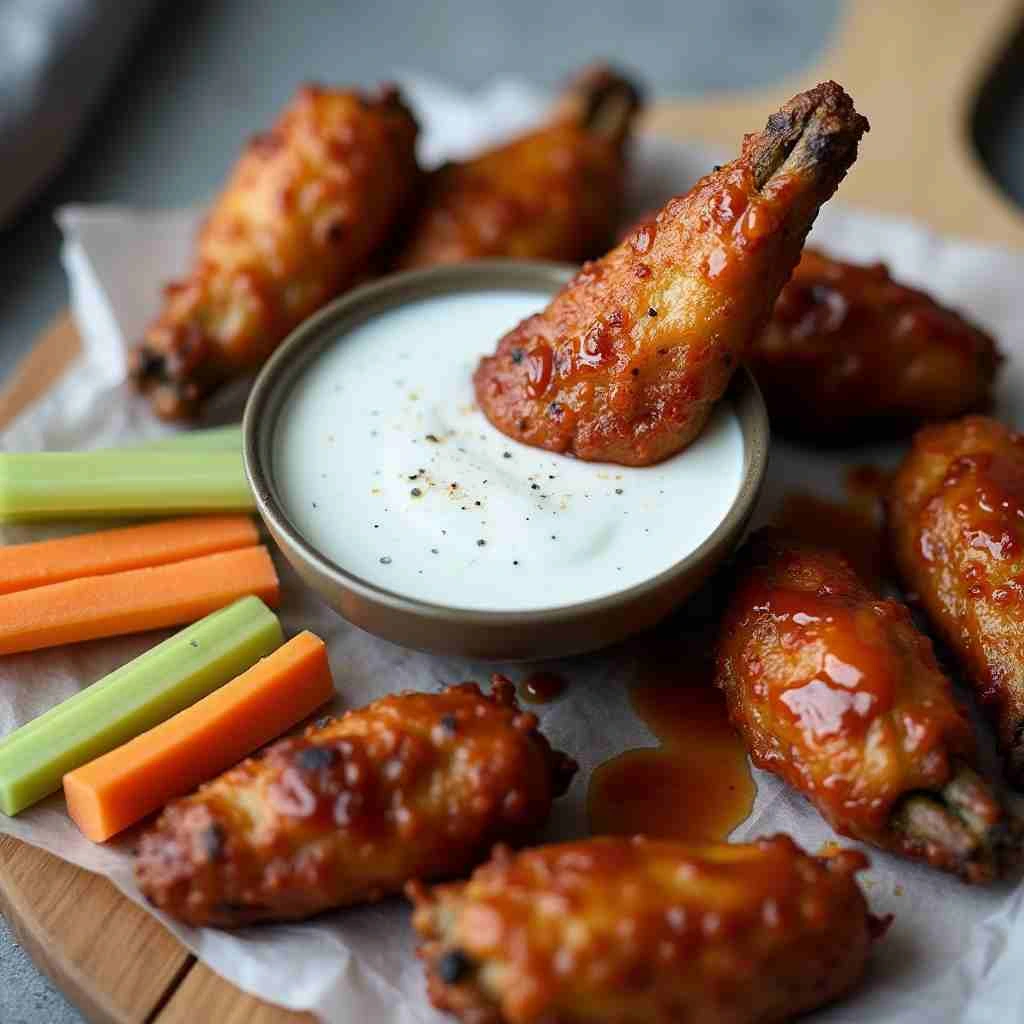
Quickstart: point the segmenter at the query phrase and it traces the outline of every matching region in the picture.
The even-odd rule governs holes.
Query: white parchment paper
[[[1024,889],[1010,883],[976,891],[944,876],[874,851],[865,884],[873,910],[896,914],[896,922],[874,954],[869,980],[853,998],[814,1017],[829,1022],[986,1022],[1024,1020]],[[6,450],[92,448],[165,432],[124,386],[125,348],[156,308],[161,284],[185,268],[198,210],[155,213],[108,207],[70,207],[59,212],[74,312],[86,346],[82,357],[48,396],[29,409],[0,438]],[[185,928],[164,917],[164,923],[207,964],[245,990],[290,1008],[311,1010],[325,1021],[439,1022],[426,1000],[405,904],[394,902],[332,914],[307,924],[254,928],[232,933]],[[1024,426],[1024,255],[939,239],[916,225],[829,205],[815,230],[815,239],[840,255],[861,260],[886,259],[900,276],[963,308],[997,335],[1010,358],[1000,380],[1000,415]],[[625,748],[657,744],[629,707],[627,689],[637,670],[636,645],[551,666],[572,680],[566,698],[540,709],[544,729],[557,745],[577,757],[582,768],[568,796],[558,803],[545,839],[586,835],[584,805],[590,769]],[[309,627],[327,640],[341,704],[353,707],[400,688],[430,689],[469,678],[484,681],[496,667],[408,652],[352,628],[317,601],[278,558],[285,589],[283,619],[289,632]],[[460,154],[529,124],[544,108],[545,98],[514,82],[499,83],[480,96],[460,96],[437,84],[408,78],[405,84],[424,125],[423,152],[428,162]],[[98,642],[0,659],[0,736],[153,645],[153,635]],[[105,846],[92,845],[70,824],[59,795],[13,819],[0,815],[0,829],[112,880],[130,899],[144,905],[132,880],[131,838]],[[638,142],[628,211],[631,218],[689,186],[718,156],[699,147],[648,137]],[[795,488],[838,496],[846,463],[869,461],[893,464],[899,448],[870,449],[846,458],[775,444],[760,516],[765,518],[784,491]],[[832,836],[818,814],[772,777],[757,773],[758,793],[754,811],[735,839],[784,830],[812,850]],[[211,410],[214,421],[238,417],[240,395],[237,389]],[[54,530],[22,527],[0,531],[2,543],[41,537]]]

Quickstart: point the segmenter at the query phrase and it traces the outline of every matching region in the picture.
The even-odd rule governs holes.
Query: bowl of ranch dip
[[[740,541],[762,485],[768,450],[768,420],[754,379],[741,368],[698,439],[682,452],[656,465],[637,468],[587,462],[520,444],[496,430],[475,405],[471,376],[479,360],[516,323],[543,308],[575,271],[557,264],[496,261],[441,267],[395,275],[346,294],[299,327],[274,354],[259,376],[246,407],[243,427],[246,468],[263,521],[298,574],[347,620],[372,633],[408,647],[488,659],[547,659],[607,646],[654,624],[691,595]]]

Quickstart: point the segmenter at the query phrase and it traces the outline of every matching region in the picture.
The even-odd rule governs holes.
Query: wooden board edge
[[[918,0],[895,4],[874,0],[850,0],[828,47],[820,59],[770,87],[756,90],[736,90],[658,104],[648,112],[643,123],[651,131],[734,146],[744,133],[760,128],[769,114],[796,93],[823,79],[834,78],[846,87],[874,126],[862,143],[859,159],[838,191],[837,202],[913,219],[938,233],[984,243],[1024,249],[1024,214],[989,175],[973,145],[970,128],[979,90],[1024,15],[1024,0],[978,0],[967,8],[953,0]],[[902,120],[884,115],[898,107]]]
[[[44,395],[56,382],[81,351],[81,343],[79,335],[69,310],[63,310],[43,332],[33,347],[19,363],[0,391],[0,427],[4,426],[31,403]]]
[[[167,999],[170,986],[177,986],[194,959],[156,919],[126,899],[107,879],[88,873],[44,851],[7,836],[0,836],[0,909],[20,944],[36,964],[94,1024],[141,1024]],[[99,940],[114,934],[121,936],[111,948],[122,948],[132,938],[143,937],[145,964],[133,963],[129,970],[120,970],[118,961],[104,961],[108,985],[101,984],[99,972],[86,968],[87,959],[68,954],[68,929],[79,929],[80,947],[92,953],[99,948]],[[80,904],[83,883],[87,883],[91,911],[85,919],[72,913]]]
[[[201,1007],[209,1020],[222,1024],[316,1024],[316,1017],[310,1013],[292,1011],[266,1002],[246,993],[221,977],[203,963],[197,962],[161,1010],[151,1020],[151,1024],[196,1024],[197,1007]]]

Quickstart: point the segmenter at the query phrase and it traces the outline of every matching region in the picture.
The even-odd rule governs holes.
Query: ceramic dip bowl
[[[538,659],[569,655],[606,646],[653,625],[693,593],[740,541],[762,484],[768,449],[768,421],[757,385],[742,369],[695,444],[659,465],[637,468],[590,463],[523,445],[497,431],[475,405],[471,377],[476,364],[515,323],[542,308],[571,275],[574,268],[544,263],[486,262],[410,272],[381,280],[341,297],[298,328],[275,353],[260,374],[246,408],[243,429],[246,468],[263,521],[301,578],[352,624],[406,647],[486,659]]]

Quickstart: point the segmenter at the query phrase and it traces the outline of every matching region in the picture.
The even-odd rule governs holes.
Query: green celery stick
[[[99,516],[149,516],[253,509],[254,502],[245,474],[241,451],[158,451],[100,450],[80,452],[50,452],[19,454],[0,454],[0,521],[32,521]]]
[[[125,450],[138,451],[173,451],[177,450],[204,451],[224,450],[238,452],[242,450],[242,436],[240,423],[221,427],[202,430],[184,430],[162,438],[132,446]]]
[[[284,637],[277,617],[257,597],[245,597],[197,622],[10,734],[0,744],[0,810],[12,816],[59,789],[64,775],[155,726],[216,690],[280,646]]]
[[[78,707],[89,702],[101,691],[116,683],[121,673],[150,659],[155,659],[164,648],[172,647],[176,649],[187,644],[186,654],[199,650],[192,644],[193,640],[199,642],[203,639],[192,634],[197,630],[201,630],[208,640],[229,629],[240,629],[250,618],[254,622],[277,623],[276,615],[258,597],[250,596],[242,598],[189,626],[129,663],[45,712],[0,740],[0,754],[5,754],[14,744],[15,740],[22,741],[40,728],[75,712]],[[270,649],[275,649],[282,641],[278,639]]]

